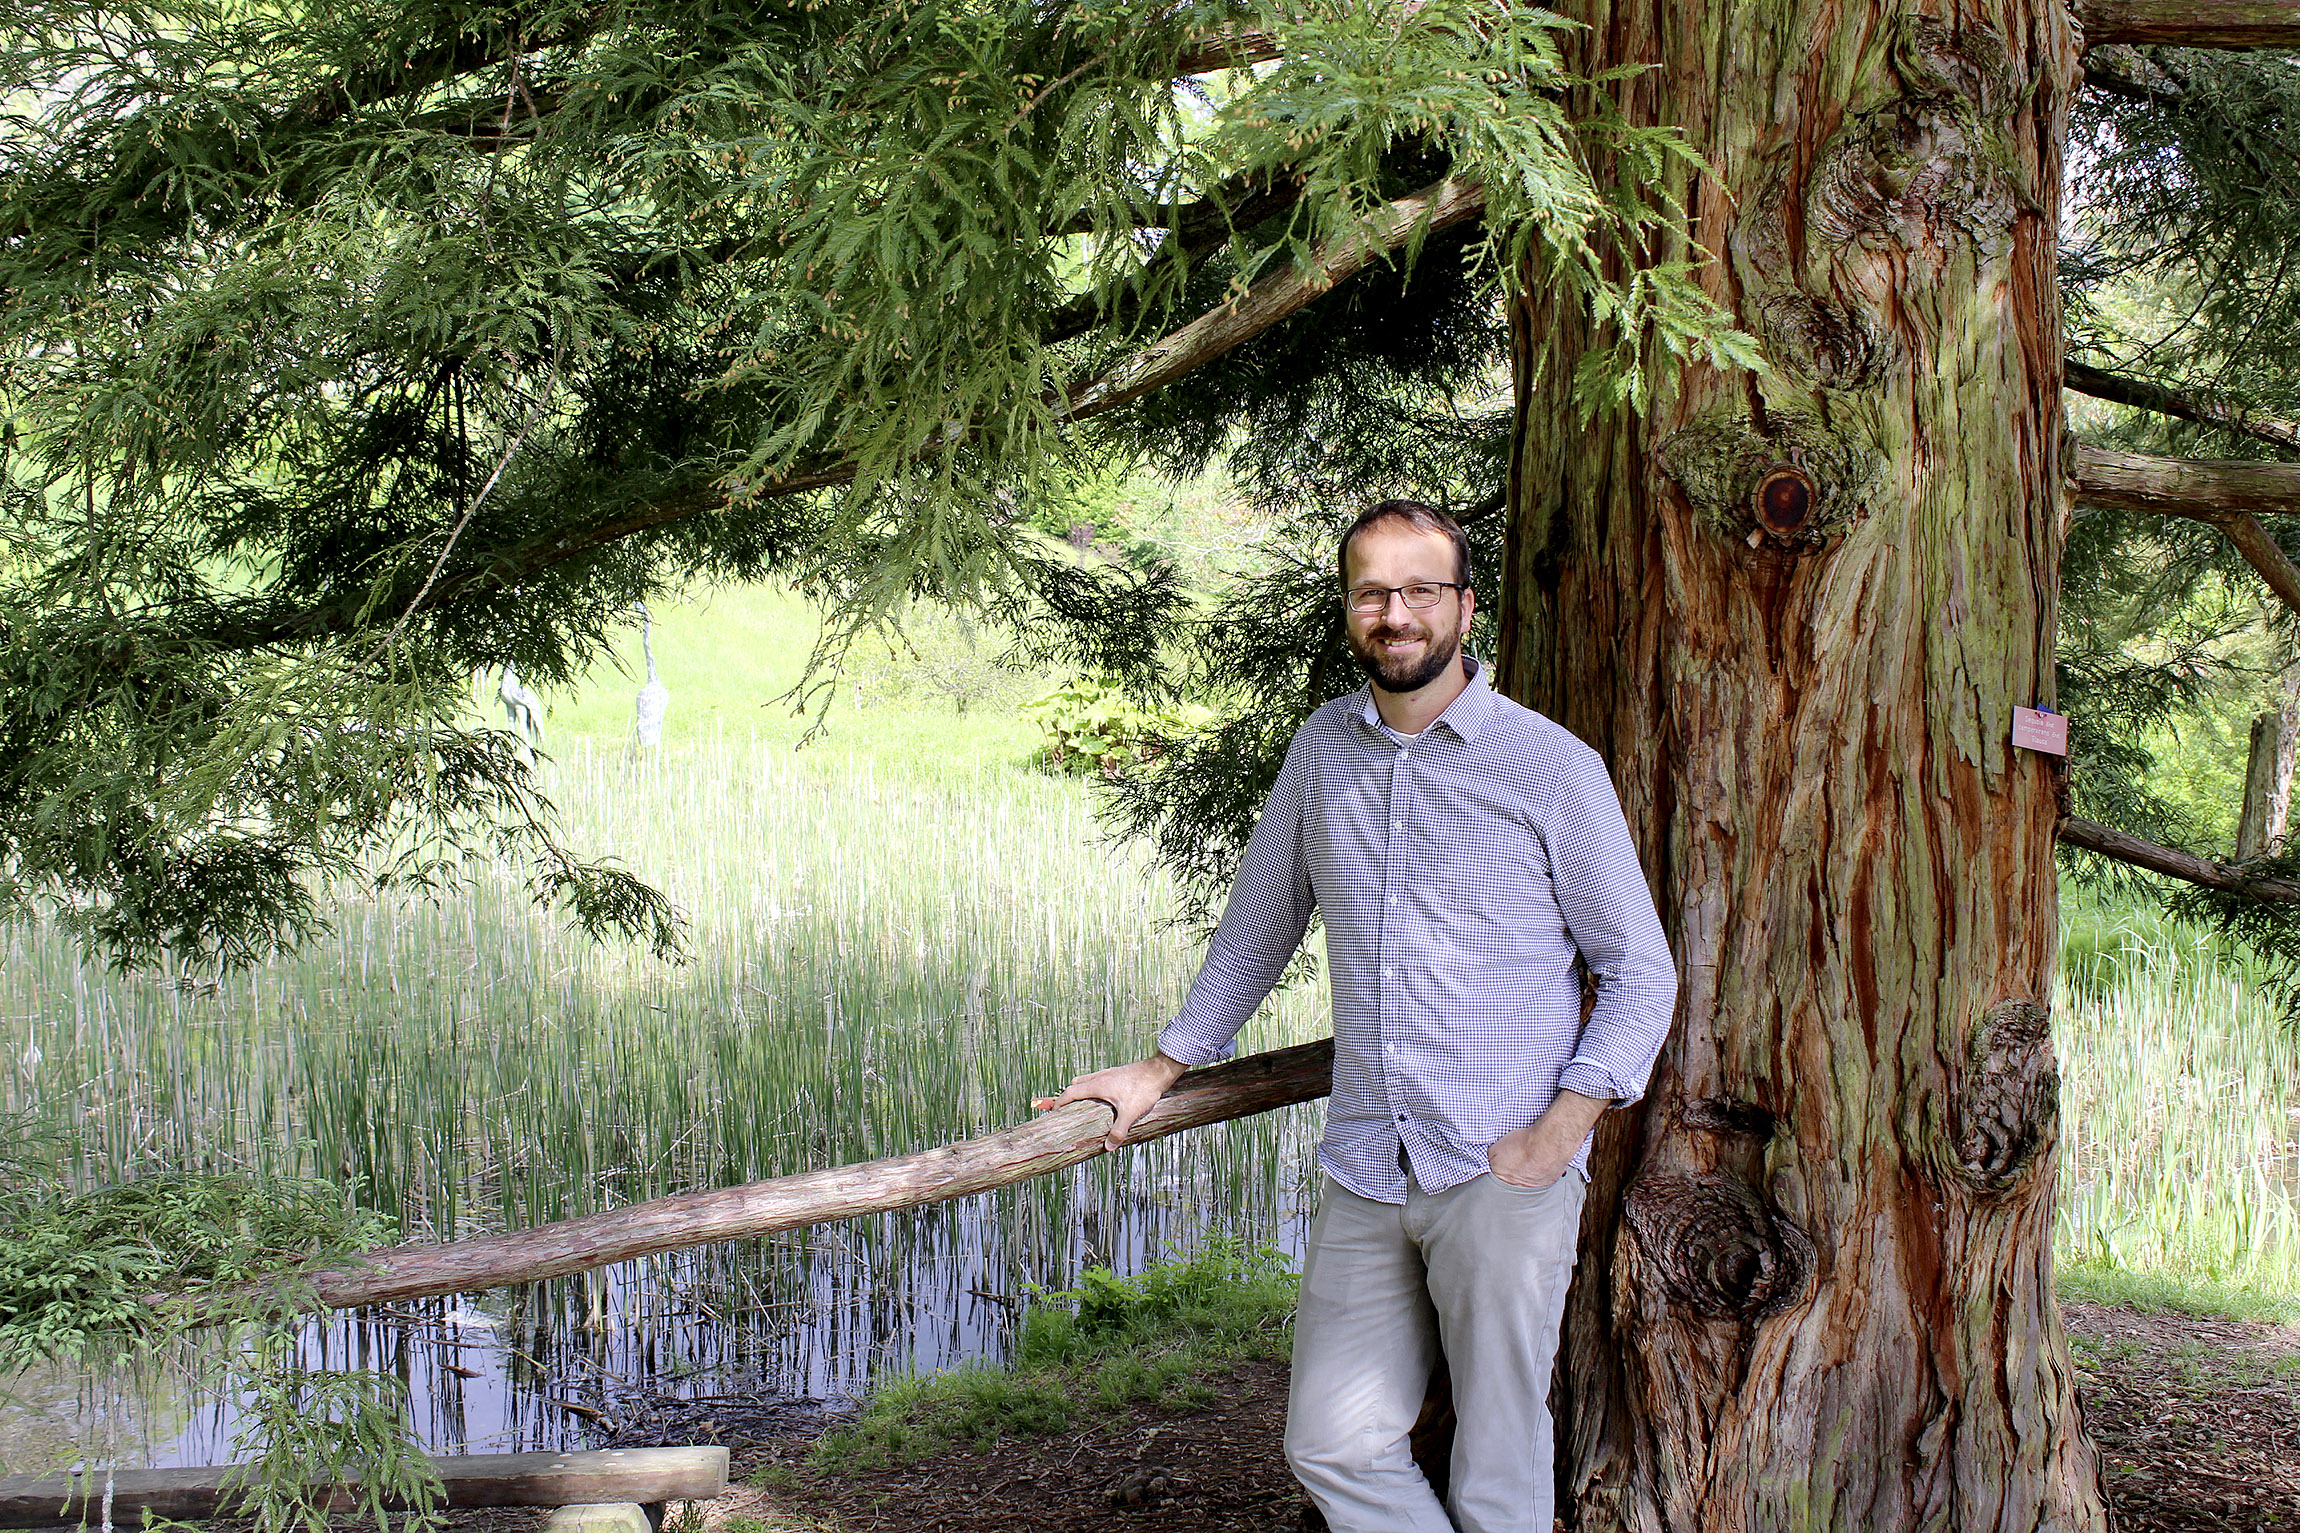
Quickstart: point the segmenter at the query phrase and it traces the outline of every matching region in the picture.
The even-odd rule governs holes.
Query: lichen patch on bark
[[[1882,457],[1857,408],[1837,410],[1827,422],[1810,410],[1767,410],[1761,422],[1741,407],[1732,407],[1683,427],[1658,444],[1654,461],[1708,525],[1721,536],[1748,543],[1754,533],[1784,549],[1815,552],[1861,519],[1882,482]],[[1771,482],[1778,486],[1791,472],[1802,479],[1806,503],[1794,521],[1769,518],[1761,492]]]

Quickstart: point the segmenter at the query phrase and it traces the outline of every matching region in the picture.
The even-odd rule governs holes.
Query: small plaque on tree
[[[2068,753],[2068,720],[2066,716],[2046,710],[2016,707],[2014,711],[2013,742],[2016,747],[2065,757]]]

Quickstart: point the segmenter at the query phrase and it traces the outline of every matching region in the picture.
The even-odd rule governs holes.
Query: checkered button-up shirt
[[[1323,914],[1333,1002],[1334,1080],[1320,1162],[1342,1185],[1365,1197],[1399,1204],[1407,1191],[1400,1151],[1421,1188],[1437,1192],[1486,1172],[1489,1145],[1541,1116],[1560,1088],[1619,1102],[1639,1097],[1675,1010],[1676,974],[1613,785],[1599,756],[1561,726],[1494,693],[1475,661],[1468,687],[1425,732],[1409,740],[1386,729],[1366,689],[1317,709],[1293,740],[1197,979],[1158,1045],[1172,1059],[1195,1066],[1229,1055],[1236,1034],[1276,982],[1304,935],[1313,909]],[[1596,978],[1596,1005],[1583,1025],[1583,973]],[[1572,1163],[1586,1174],[1586,1141]]]

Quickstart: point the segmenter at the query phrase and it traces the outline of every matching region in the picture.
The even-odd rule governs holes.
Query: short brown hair
[[[1338,572],[1345,587],[1348,581],[1347,557],[1350,544],[1363,531],[1378,524],[1395,522],[1421,532],[1439,532],[1449,537],[1454,547],[1456,563],[1455,583],[1467,590],[1470,583],[1470,558],[1466,536],[1458,523],[1443,511],[1423,503],[1406,500],[1384,500],[1371,506],[1359,515],[1341,536],[1337,551]]]

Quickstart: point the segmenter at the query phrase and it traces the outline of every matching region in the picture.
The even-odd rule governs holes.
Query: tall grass
[[[0,933],[0,1023],[8,1104],[32,1108],[88,1184],[159,1166],[299,1172],[338,1178],[420,1240],[524,1226],[689,1187],[723,1185],[927,1147],[1023,1120],[1030,1098],[1084,1070],[1142,1054],[1192,977],[1193,945],[1164,925],[1172,888],[1129,852],[1105,843],[1079,784],[960,761],[894,773],[871,759],[720,738],[642,760],[578,741],[554,767],[554,790],[577,844],[614,853],[663,886],[695,917],[693,964],[667,967],[636,950],[597,947],[527,902],[507,876],[453,901],[349,904],[332,939],[210,991],[86,969],[53,931],[19,926]],[[1066,1287],[1084,1261],[1137,1262],[1201,1232],[1276,1238],[1294,1214],[1306,1176],[1314,1107],[1161,1142],[987,1198],[739,1248],[658,1259],[548,1286],[503,1317],[519,1351],[540,1359],[581,1330],[597,1365],[621,1374],[730,1367],[780,1389],[846,1389],[875,1365],[929,1363],[997,1346],[1011,1298],[1031,1284]],[[1249,1050],[1304,1040],[1327,1031],[1323,986],[1312,980],[1277,996],[1240,1041]],[[470,1409],[538,1440],[514,1394]],[[338,1357],[386,1344],[339,1329],[314,1341]]]
[[[2070,902],[2054,1032],[2062,1063],[2062,1147],[2056,1243],[2063,1260],[2128,1271],[2194,1278],[2287,1295],[2300,1294],[2300,1037],[2240,961],[2200,935],[2153,915]]]
[[[51,929],[0,928],[0,1106],[31,1110],[79,1180],[93,1184],[160,1167],[321,1174],[425,1240],[527,1225],[646,1197],[922,1148],[1021,1120],[1031,1095],[1143,1050],[1192,977],[1194,945],[1164,924],[1174,893],[1160,873],[1102,838],[1083,789],[996,761],[811,750],[720,732],[636,761],[618,745],[575,738],[549,770],[575,844],[619,854],[694,915],[696,962],[669,968],[635,950],[599,948],[528,904],[507,875],[451,901],[346,904],[332,940],[214,988],[89,970]],[[1136,1267],[1167,1245],[1214,1235],[1283,1240],[1304,1199],[1315,1107],[1180,1137],[967,1203],[623,1266],[455,1312],[479,1350],[341,1320],[311,1334],[312,1362],[388,1363],[414,1383],[425,1434],[441,1446],[571,1442],[581,1427],[554,1399],[617,1410],[643,1379],[772,1391],[851,1390],[875,1369],[930,1366],[1002,1347],[1014,1298],[1032,1284],[1064,1288],[1092,1260]],[[2055,1028],[2064,1069],[2059,1254],[2066,1260],[2300,1293],[2295,1037],[2206,942],[2159,921],[2072,904]],[[1274,1048],[1327,1030],[1325,989],[1314,979],[1281,994],[1248,1029],[1242,1048]],[[163,1455],[197,1460],[229,1434],[226,1416],[208,1426]],[[485,1361],[477,1380],[445,1365]]]
[[[1103,840],[1075,785],[1017,774],[890,782],[870,766],[721,741],[644,765],[584,744],[558,766],[556,790],[578,844],[614,853],[663,886],[694,916],[697,962],[682,968],[589,943],[495,878],[466,900],[350,905],[328,942],[209,991],[88,970],[47,930],[7,930],[0,1007],[19,1056],[9,1097],[45,1113],[89,1182],[160,1164],[313,1172],[354,1180],[415,1237],[439,1238],[565,1217],[671,1188],[740,1181],[924,1147],[1019,1120],[1029,1097],[1083,1069],[1138,1054],[1180,999],[1192,969],[1189,944],[1162,925],[1172,895],[1163,878]],[[1281,995],[1244,1040],[1253,1048],[1315,1036],[1324,1010],[1313,984]]]

